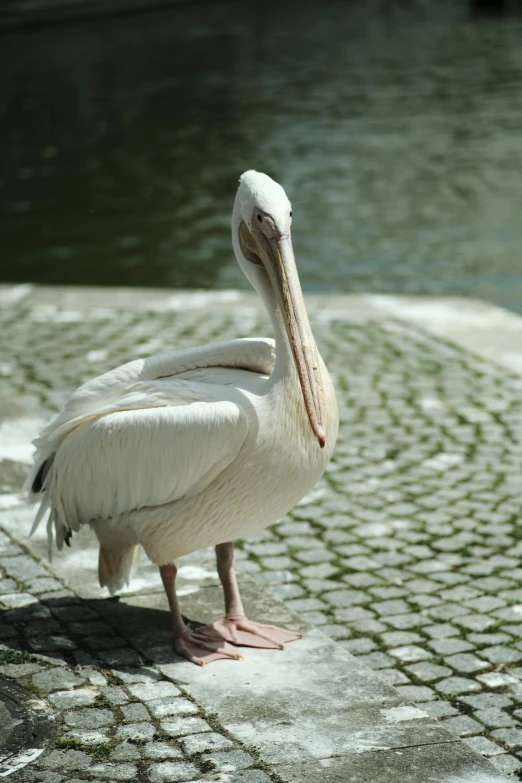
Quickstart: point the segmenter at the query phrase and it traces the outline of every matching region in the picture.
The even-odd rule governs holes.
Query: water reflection
[[[304,3],[291,1],[245,5],[215,1],[156,13],[29,30],[2,36],[0,46],[1,129],[1,280],[65,283],[223,287],[246,285],[234,263],[229,240],[229,219],[237,175],[250,166],[269,172],[283,182],[294,202],[294,243],[304,287],[309,290],[362,290],[468,294],[482,296],[522,311],[521,225],[522,171],[521,23],[518,18],[476,19],[466,3],[413,0]]]

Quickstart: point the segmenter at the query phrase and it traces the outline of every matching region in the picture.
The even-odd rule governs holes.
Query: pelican
[[[291,205],[282,187],[265,174],[250,170],[241,176],[232,214],[232,242],[238,264],[265,304],[276,339],[237,339],[131,361],[82,385],[34,442],[36,449],[33,468],[27,483],[30,500],[41,502],[33,528],[46,516],[50,551],[54,540],[59,550],[82,525],[89,524],[99,540],[99,582],[113,593],[127,584],[141,547],[159,568],[170,609],[176,651],[200,666],[219,659],[240,658],[237,645],[278,649],[300,636],[282,628],[252,622],[245,615],[236,580],[233,541],[259,532],[288,513],[321,477],[332,454],[338,431],[338,412],[334,389],[313,337],[297,273],[291,239]],[[222,621],[193,630],[184,623],[176,594],[176,558],[208,546],[215,546],[217,570],[224,591],[225,615]]]

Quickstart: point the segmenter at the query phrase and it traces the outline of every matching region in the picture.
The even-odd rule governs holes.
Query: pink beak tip
[[[318,441],[321,448],[324,448],[326,441],[326,436],[324,435],[319,435],[318,437]]]

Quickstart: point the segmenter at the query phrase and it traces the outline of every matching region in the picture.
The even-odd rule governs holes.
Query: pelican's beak
[[[326,441],[325,425],[326,419],[326,409],[323,384],[317,347],[310,325],[297,271],[290,234],[275,236],[267,236],[265,232],[255,230],[255,236],[263,263],[267,271],[275,294],[281,307],[297,370],[307,413],[312,430],[322,449]]]

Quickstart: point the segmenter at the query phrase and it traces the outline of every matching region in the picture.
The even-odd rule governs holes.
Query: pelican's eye
[[[258,222],[262,223],[263,222],[263,218],[261,214],[258,214],[257,217]]]

